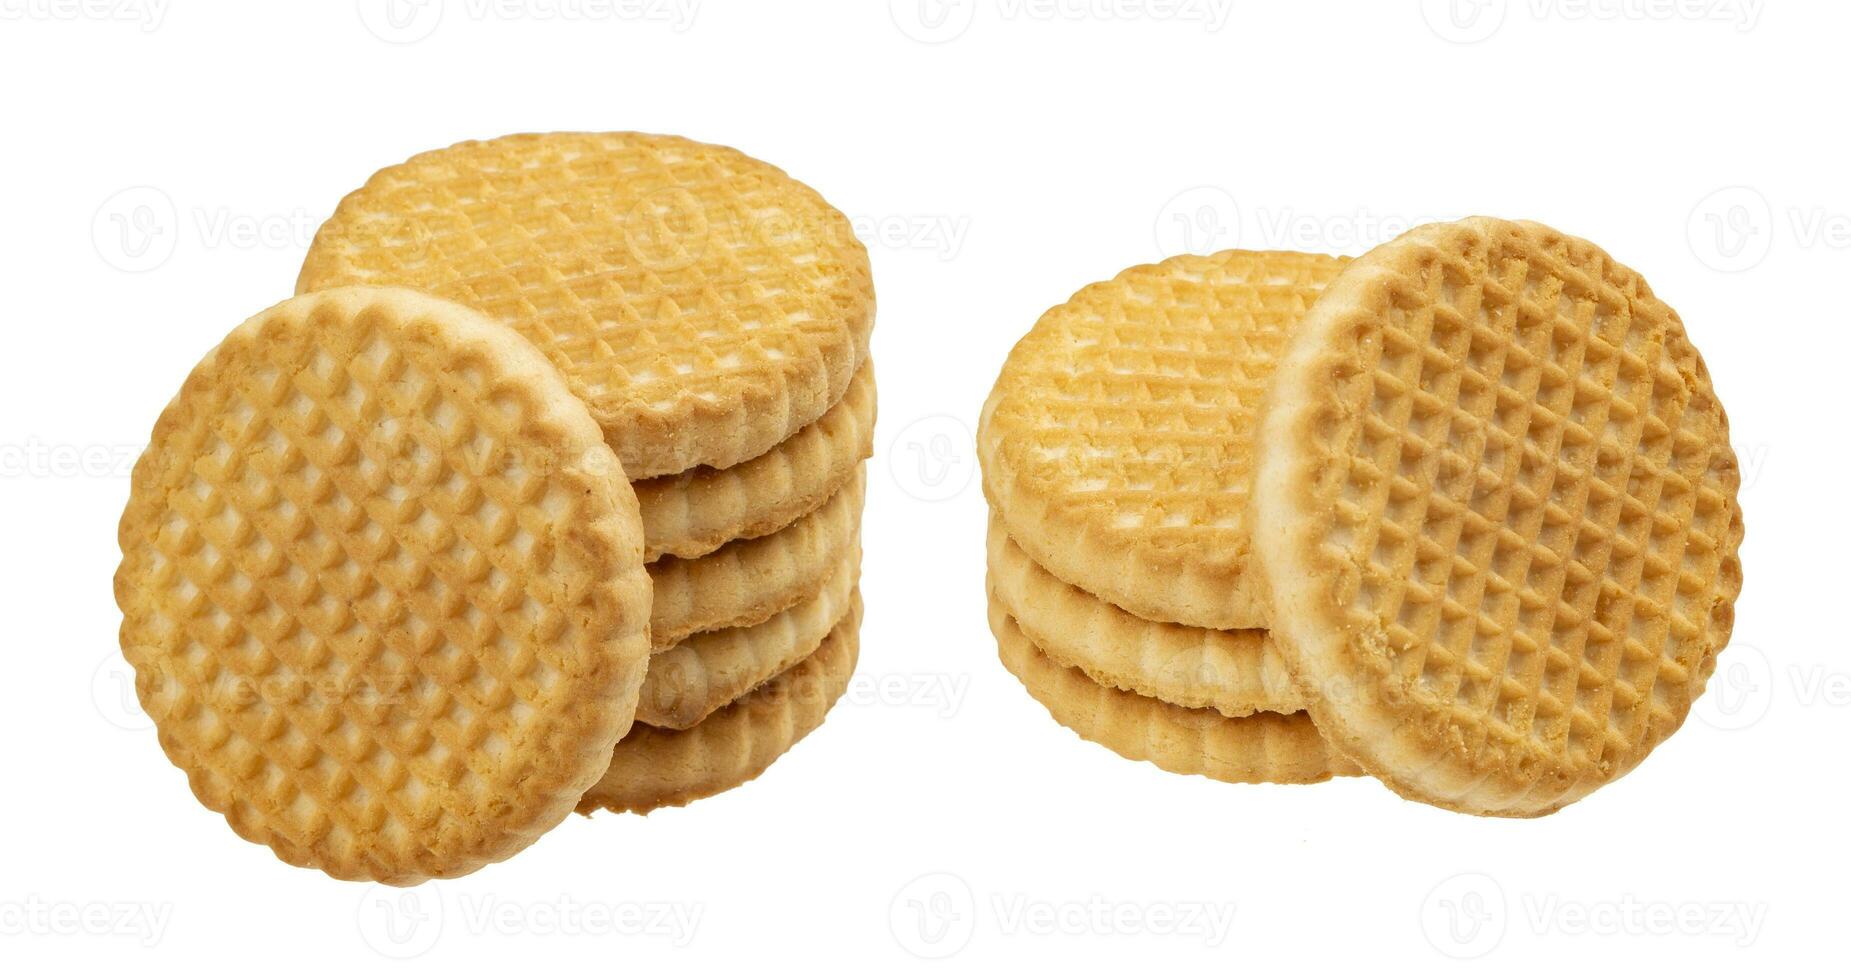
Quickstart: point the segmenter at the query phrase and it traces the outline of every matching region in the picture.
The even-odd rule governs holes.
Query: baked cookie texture
[[[561,820],[601,773],[611,745],[630,728],[647,661],[651,592],[635,495],[597,425],[551,364],[516,333],[468,307],[404,290],[358,286],[299,296],[247,320],[201,361],[157,422],[118,529],[123,558],[115,580],[123,649],[163,748],[206,806],[286,861],[340,877],[403,884],[466,873],[519,851]]]
[[[1627,773],[1681,725],[1728,640],[1741,584],[1739,474],[1725,413],[1679,318],[1635,273],[1592,244],[1537,224],[1478,218],[1416,229],[1351,263],[1305,317],[1277,370],[1261,429],[1254,495],[1256,544],[1273,596],[1273,631],[1292,671],[1326,690],[1309,708],[1321,731],[1372,774],[1405,796],[1466,812],[1514,816],[1546,814]]]
[[[814,421],[841,399],[867,354],[875,299],[867,255],[846,217],[784,171],[732,149],[672,136],[622,132],[525,134],[456,144],[383,169],[345,198],[315,236],[297,282],[300,293],[350,283],[413,287],[473,306],[516,329],[552,359],[601,426],[632,480],[683,472],[699,465],[722,470],[761,455]]]
[[[1252,559],[1248,515],[1254,429],[1274,364],[1292,327],[1344,265],[1342,258],[1301,253],[1230,251],[1210,256],[1185,255],[1126,270],[1109,281],[1091,284],[1045,314],[1010,352],[981,415],[978,440],[985,493],[1010,538],[1051,575],[1146,619],[1214,629],[1265,628],[1266,611]]]

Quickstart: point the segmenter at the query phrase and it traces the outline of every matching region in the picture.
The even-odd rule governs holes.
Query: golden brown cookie
[[[635,496],[597,426],[549,362],[514,332],[464,306],[404,290],[361,287],[298,296],[245,322],[204,358],[163,413],[135,473],[119,536],[123,556],[114,587],[124,617],[120,640],[163,748],[201,800],[247,839],[270,846],[283,860],[345,878],[404,884],[463,874],[516,853],[561,820],[604,769],[611,746],[629,729],[646,661],[650,594]]]
[[[800,432],[759,456],[723,470],[704,467],[634,483],[646,532],[648,561],[664,557],[699,558],[734,540],[759,537],[783,528],[822,505],[853,478],[857,466],[872,454],[877,395],[870,361],[861,367],[843,400]]]
[[[875,302],[867,256],[845,216],[782,170],[733,150],[672,136],[620,132],[527,134],[456,144],[382,170],[345,198],[315,237],[299,278],[299,292],[355,283],[415,287],[474,306],[518,330],[553,360],[598,422],[633,480],[705,466],[724,469],[761,455],[815,420],[842,397],[867,352]]]
[[[639,725],[616,747],[607,772],[585,795],[577,809],[588,814],[599,809],[645,813],[662,806],[679,806],[731,789],[754,779],[815,728],[847,688],[857,661],[861,607],[858,595],[850,611],[810,657],[684,732]]]
[[[1264,712],[1233,719],[1210,709],[1181,707],[1097,683],[1080,670],[1059,665],[1036,649],[992,596],[989,616],[1004,664],[1060,724],[1126,758],[1150,762],[1167,771],[1231,782],[1313,783],[1360,771],[1330,750],[1307,715]]]
[[[1416,229],[1352,262],[1307,315],[1276,372],[1260,438],[1253,527],[1275,604],[1274,636],[1296,676],[1323,694],[1310,707],[1319,727],[1337,746],[1402,795],[1467,812],[1513,816],[1548,814],[1626,773],[1680,726],[1728,640],[1741,584],[1739,474],[1722,406],[1680,320],[1635,273],[1587,242],[1535,224],[1476,218]]]
[[[1086,287],[1045,314],[1012,350],[981,415],[978,444],[986,493],[1010,536],[1035,562],[1058,578],[1146,619],[1216,629],[1262,628],[1268,625],[1252,562],[1247,512],[1255,424],[1270,373],[1289,332],[1346,260],[1302,253],[1229,251],[1210,256],[1178,256]]]

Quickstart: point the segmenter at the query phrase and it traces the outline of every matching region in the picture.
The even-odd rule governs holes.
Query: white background
[[[0,377],[0,590],[9,645],[0,697],[8,805],[0,809],[0,957],[13,975],[112,968],[134,975],[374,975],[406,956],[445,975],[708,975],[737,970],[946,977],[974,969],[1093,974],[1357,969],[1514,975],[1791,972],[1835,961],[1848,915],[1844,768],[1851,676],[1844,661],[1845,305],[1851,226],[1844,117],[1847,4],[1793,0],[1394,2],[924,0],[683,0],[695,6],[462,2],[386,11],[384,3],[0,0],[0,260],[8,302]],[[731,144],[786,168],[861,221],[877,273],[882,421],[867,513],[863,653],[859,683],[824,727],[754,784],[680,811],[571,820],[511,862],[408,894],[335,881],[279,863],[197,805],[128,697],[110,586],[128,463],[193,361],[243,318],[289,295],[307,238],[340,197],[378,167],[465,138],[556,128],[646,129]],[[983,618],[982,501],[970,443],[977,410],[1010,343],[1080,285],[1166,254],[1238,245],[1358,252],[1416,219],[1478,212],[1541,220],[1603,244],[1681,310],[1729,410],[1746,473],[1747,579],[1735,642],[1692,721],[1633,775],[1558,815],[1535,821],[1476,820],[1405,802],[1364,778],[1304,788],[1227,786],[1122,760],[1056,726],[999,665]]]

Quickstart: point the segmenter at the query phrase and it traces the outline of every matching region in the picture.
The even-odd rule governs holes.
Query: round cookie
[[[514,327],[552,359],[601,425],[632,480],[674,473],[702,465],[723,469],[760,455],[818,418],[841,398],[866,354],[875,306],[867,255],[844,215],[782,170],[733,150],[676,137],[635,133],[547,133],[460,143],[382,170],[345,198],[315,236],[298,281],[299,292],[352,284],[408,285],[471,305]]]
[[[1043,316],[1011,352],[982,413],[978,441],[985,491],[1013,541],[1050,574],[1145,619],[1215,629],[1264,628],[1268,620],[1252,563],[1247,516],[1253,433],[1269,374],[1290,330],[1346,260],[1302,253],[1229,251],[1210,256],[1187,255],[1127,270],[1110,281],[1089,285]]]
[[[516,853],[561,820],[604,769],[611,746],[630,728],[646,662],[651,594],[635,497],[602,433],[551,365],[515,333],[468,307],[401,289],[349,288],[300,296],[249,319],[203,359],[162,414],[136,470],[118,534],[123,558],[115,580],[123,649],[163,748],[203,804],[286,861],[339,877],[404,885],[463,874]]]
[[[1254,493],[1256,544],[1274,596],[1274,637],[1301,684],[1319,692],[1310,709],[1325,736],[1398,793],[1445,807],[1484,815],[1531,816],[1552,812],[1628,772],[1681,725],[1729,637],[1741,582],[1739,472],[1722,407],[1677,315],[1633,272],[1591,244],[1535,224],[1478,218],[1418,228],[1351,263],[1305,318],[1276,373],[1262,427]]]

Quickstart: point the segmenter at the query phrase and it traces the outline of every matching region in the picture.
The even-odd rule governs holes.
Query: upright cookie
[[[1595,246],[1536,224],[1476,218],[1416,229],[1353,262],[1308,313],[1276,373],[1261,432],[1253,526],[1275,605],[1274,635],[1293,671],[1320,695],[1310,708],[1321,731],[1364,767],[1404,796],[1474,813],[1518,816],[1547,814],[1624,774],[1681,725],[1728,639],[1741,582],[1739,475],[1722,407],[1679,319],[1638,276]]]
[[[760,455],[815,420],[842,397],[867,351],[875,304],[867,256],[845,217],[809,188],[774,167],[728,148],[673,137],[632,133],[521,134],[428,152],[379,172],[344,200],[317,234],[300,275],[299,291],[356,283],[412,286],[469,304],[516,328],[552,359],[588,406],[633,480],[702,466],[725,468]]]
[[[407,884],[465,873],[514,854],[561,820],[605,769],[613,743],[630,727],[646,662],[651,598],[635,496],[599,429],[552,366],[514,332],[463,306],[400,289],[350,288],[299,296],[248,320],[205,357],[164,412],[136,469],[119,534],[123,557],[115,582],[123,648],[164,749],[206,806],[223,814],[238,834],[270,847],[284,860],[344,878]]]
[[[1247,516],[1253,433],[1268,377],[1289,331],[1346,260],[1298,253],[1228,251],[1211,256],[1181,256],[1125,271],[1112,280],[1088,286],[1045,315],[1012,350],[983,412],[978,440],[985,490],[1012,540],[1052,575],[1144,618],[1220,630],[1268,626],[1251,559]]]

